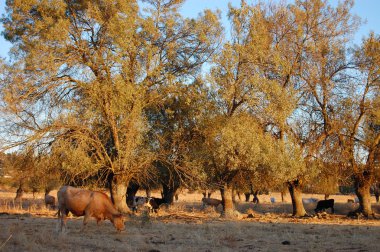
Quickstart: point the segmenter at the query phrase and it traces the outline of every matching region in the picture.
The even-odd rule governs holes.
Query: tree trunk
[[[235,205],[236,202],[236,191],[234,187],[232,189],[232,200]]]
[[[151,190],[150,189],[146,189],[146,195],[149,199],[151,196]]]
[[[174,200],[174,196],[175,196],[177,189],[178,191],[179,186],[174,186],[176,185],[169,186],[165,184],[163,184],[163,198],[164,202],[168,204],[172,204]]]
[[[205,199],[206,197],[209,198],[210,198],[212,193],[212,191],[211,191],[207,189],[203,192],[202,193]]]
[[[376,182],[373,186],[373,191],[376,199],[376,203],[379,203],[380,192],[379,188],[379,184],[377,183]]]
[[[297,180],[289,182],[288,183],[288,187],[290,194],[292,202],[293,212],[293,216],[298,217],[302,217],[306,215],[306,212],[303,205],[302,198],[302,194],[300,182]]]
[[[232,186],[227,183],[226,183],[220,191],[221,191],[222,202],[223,210],[221,217],[226,218],[233,218],[234,216],[234,206],[232,198],[233,193],[233,189]]]
[[[327,200],[328,200],[330,195],[329,194],[325,194],[324,199]]]
[[[24,195],[23,185],[24,184],[20,183],[18,189],[17,188],[16,194],[15,201],[21,201],[22,199],[23,193]]]
[[[123,177],[119,175],[112,175],[111,178],[110,185],[110,189],[111,199],[115,207],[119,212],[124,213],[130,213],[130,209],[128,208],[126,199],[128,184],[129,184],[129,180],[123,179]]]
[[[241,195],[240,191],[237,191],[237,195],[240,202],[241,200]]]
[[[373,216],[372,208],[371,203],[371,197],[370,190],[372,178],[371,177],[372,175],[365,171],[362,174],[355,176],[354,175],[355,192],[359,200],[359,208],[353,212],[364,214],[363,215],[366,217]]]
[[[284,196],[285,198],[285,192],[283,191],[281,191],[281,201],[284,202],[285,202]]]
[[[126,197],[127,205],[131,207],[133,206],[133,201],[136,194],[140,186],[136,183],[132,181],[128,184]]]
[[[247,193],[249,192],[245,193],[244,192],[245,197],[245,201],[248,202],[249,202],[251,193]]]
[[[253,192],[253,203],[259,204],[259,199],[257,195],[258,195],[259,191],[257,190]]]

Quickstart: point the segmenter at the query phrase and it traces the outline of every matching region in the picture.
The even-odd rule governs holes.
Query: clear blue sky
[[[354,39],[355,44],[361,41],[362,37],[367,35],[370,31],[374,31],[375,33],[380,34],[380,0],[356,0],[355,5],[353,9],[353,13],[357,15],[363,19],[367,21],[359,30]],[[227,7],[229,2],[236,6],[240,4],[240,0],[187,0],[183,6],[181,10],[184,16],[191,17],[195,17],[204,9],[208,8],[212,10],[220,9],[222,12],[222,16],[224,23],[227,20],[226,15]],[[4,40],[3,36],[0,36],[0,57],[7,57],[11,44]],[[3,15],[5,12],[5,0],[0,0],[0,15]],[[331,4],[336,4],[339,0],[330,0]],[[3,30],[1,26],[1,30]]]

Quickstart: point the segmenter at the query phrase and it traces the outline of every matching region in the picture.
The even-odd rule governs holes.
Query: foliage
[[[140,3],[136,1],[50,1],[15,1],[7,1],[7,14],[3,19],[5,37],[13,43],[14,61],[4,65],[5,80],[2,84],[1,93],[3,101],[3,113],[9,116],[3,121],[19,135],[9,147],[27,142],[45,146],[51,153],[66,160],[59,166],[70,174],[79,174],[82,178],[92,175],[102,169],[113,176],[115,184],[126,183],[134,177],[146,174],[154,159],[154,153],[150,152],[146,137],[148,129],[145,111],[151,105],[160,103],[160,99],[166,95],[164,87],[193,76],[214,51],[218,43],[221,31],[216,14],[207,10],[196,19],[185,19],[177,11],[183,1],[169,1],[165,0],[145,1],[144,9],[140,10]],[[81,160],[82,166],[75,166]]]
[[[354,181],[358,189],[367,188],[378,172],[380,139],[379,85],[380,47],[379,36],[372,33],[358,46],[351,47],[349,40],[360,24],[360,20],[351,12],[353,0],[346,0],[332,7],[327,0],[298,0],[289,4],[256,2],[252,4],[242,0],[238,8],[230,4],[228,14],[231,36],[223,41],[223,30],[219,21],[219,13],[206,10],[195,19],[183,18],[179,12],[183,0],[108,1],[46,0],[7,1],[7,14],[2,18],[5,38],[13,43],[12,61],[0,61],[2,129],[3,149],[18,148],[28,150],[28,154],[9,154],[9,166],[19,167],[15,171],[27,174],[41,174],[47,172],[68,182],[78,183],[90,181],[110,185],[113,195],[125,195],[124,188],[131,180],[141,184],[186,185],[193,187],[200,181],[214,188],[238,186],[247,189],[252,184],[258,188],[281,188],[286,182],[289,186],[313,183],[308,189],[331,193],[336,184]],[[203,64],[211,60],[208,70],[201,71]],[[31,179],[34,188],[39,188],[39,181]]]

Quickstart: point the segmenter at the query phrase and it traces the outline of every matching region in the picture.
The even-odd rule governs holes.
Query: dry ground
[[[159,213],[150,215],[143,211],[136,215],[128,217],[126,221],[126,231],[118,234],[108,220],[97,227],[96,221],[90,223],[82,232],[82,218],[69,218],[68,223],[68,233],[62,234],[57,232],[57,221],[53,214],[57,211],[45,208],[42,201],[43,195],[39,193],[34,200],[31,194],[27,194],[21,206],[13,201],[15,193],[1,191],[0,196],[0,251],[157,251],[379,251],[380,237],[380,220],[355,220],[346,218],[345,213],[356,208],[357,204],[345,203],[353,196],[331,195],[336,201],[336,215],[329,215],[323,219],[313,218],[297,219],[290,217],[291,210],[290,199],[286,198],[286,203],[270,203],[270,197],[275,197],[277,202],[281,199],[278,193],[260,196],[261,203],[257,206],[252,203],[238,202],[236,207],[242,214],[242,218],[235,220],[223,220],[219,218],[221,207],[215,210],[209,208],[202,210],[200,206],[201,193],[181,193],[179,201],[167,209],[160,209]],[[306,204],[306,209],[309,213],[313,213],[316,204]],[[380,213],[380,206],[374,203],[375,212]],[[303,197],[316,197],[322,199],[323,195],[307,195]],[[254,218],[247,218],[247,213],[252,213]]]

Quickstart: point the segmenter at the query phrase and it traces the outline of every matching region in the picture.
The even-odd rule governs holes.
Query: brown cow
[[[107,195],[101,192],[92,191],[73,187],[69,186],[62,186],[57,193],[58,197],[58,218],[60,218],[60,226],[61,232],[65,226],[66,227],[67,216],[69,212],[70,212],[76,216],[84,216],[84,220],[83,222],[84,226],[87,224],[90,217],[94,217],[97,221],[97,223],[105,219],[109,219],[117,230],[120,231],[124,229],[124,221],[122,215],[116,209]]]
[[[53,209],[55,209],[55,197],[50,195],[46,193],[45,194],[45,199],[44,197],[45,202],[45,206],[47,207],[49,206]]]

